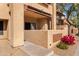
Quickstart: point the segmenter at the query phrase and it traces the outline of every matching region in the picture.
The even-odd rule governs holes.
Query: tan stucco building
[[[67,35],[68,33],[68,28],[66,24],[60,24],[58,23],[62,23],[57,20],[58,18],[56,17],[57,13],[56,8],[56,4],[42,3],[33,3],[35,4],[29,3],[25,3],[27,4],[0,4],[0,39],[5,39],[9,40],[9,44],[14,47],[20,46],[25,44],[23,43],[26,41],[28,41],[38,45],[48,48],[50,48],[56,44],[60,39],[63,35]]]

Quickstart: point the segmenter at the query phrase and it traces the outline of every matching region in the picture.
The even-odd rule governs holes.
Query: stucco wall
[[[74,31],[75,34],[79,33],[78,32],[78,28],[75,28]]]
[[[24,45],[24,4],[10,4],[10,8],[11,14],[9,21],[8,28],[8,34],[9,32],[8,37],[10,41],[10,44],[14,47]]]
[[[72,26],[70,26],[70,34],[73,34],[74,35],[78,33],[78,28],[76,28]]]
[[[62,35],[57,39],[59,40],[57,41],[61,40],[59,38],[60,38],[65,35],[67,35],[68,31],[67,33],[67,30],[46,30],[48,31],[44,30],[25,30],[24,33],[24,39],[25,41],[29,41],[35,44],[40,45],[47,48],[51,48],[53,46],[55,46],[53,45],[57,42],[53,42],[53,36],[56,35]],[[55,41],[55,40],[54,39],[54,41]]]
[[[57,34],[62,34],[61,30],[49,30],[48,33],[48,48],[52,48],[50,47],[54,46],[54,44],[58,41],[54,42],[52,42],[56,40],[53,40],[53,36]],[[58,40],[59,42],[59,37]],[[62,36],[61,35],[61,37],[62,37]]]
[[[66,25],[64,25],[64,29],[62,30],[48,30],[48,48],[52,48],[51,47],[56,45],[60,40],[61,37],[68,34],[68,26]],[[59,35],[59,36],[58,40],[55,40],[53,36],[55,35]],[[55,41],[55,42],[54,43],[54,41]]]
[[[29,41],[33,43],[47,48],[48,46],[48,36],[47,31],[39,30],[25,30],[24,33],[24,39],[27,41]]]
[[[9,8],[7,4],[5,3],[0,3],[0,20],[2,21],[6,20],[5,21],[9,19]],[[5,30],[3,30],[3,35],[0,35],[0,39],[3,39],[8,38],[7,35],[7,29]],[[4,23],[3,26],[6,27],[7,25],[8,24]],[[5,26],[5,25],[6,25],[6,26]]]
[[[7,4],[1,4],[0,2],[0,19],[9,19],[9,6],[8,8]]]
[[[51,48],[52,46],[56,45],[57,42],[59,42],[61,37],[68,34],[68,26],[66,24],[65,27],[63,30],[25,30],[24,33],[24,39],[27,41],[29,41],[35,44],[40,45],[47,48]],[[59,35],[59,36],[58,40],[55,40],[53,36],[55,35]],[[55,42],[54,43],[54,41],[55,41]]]
[[[37,22],[37,28],[40,30],[48,30],[48,26],[47,21],[46,19],[39,19]]]

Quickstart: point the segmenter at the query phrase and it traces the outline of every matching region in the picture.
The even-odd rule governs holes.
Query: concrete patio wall
[[[55,35],[59,35],[57,34],[61,35],[60,34],[62,35],[62,34],[61,30],[56,31],[58,30],[49,30],[48,33],[48,48],[50,48],[56,44],[60,39]],[[54,35],[59,39],[55,40]],[[61,38],[62,36],[59,37]],[[55,42],[54,43],[54,41],[55,41]]]
[[[47,48],[48,46],[48,36],[47,32],[49,31],[41,30],[25,30],[24,33],[24,37],[25,41],[29,41],[33,43]]]
[[[72,26],[70,26],[70,34],[73,34],[74,35],[78,33],[78,28],[76,28]]]
[[[68,31],[67,33],[67,29],[63,30],[25,30],[24,33],[24,39],[25,41],[29,41],[33,43],[47,48],[51,48],[53,46],[59,41],[60,41],[60,38],[65,35],[67,35]],[[57,35],[59,35],[58,40],[54,40],[54,37],[52,36]],[[57,37],[58,36],[56,36],[56,37]],[[55,41],[55,42],[54,43],[54,41]]]
[[[65,25],[63,30],[48,30],[48,48],[52,48],[51,47],[56,45],[60,40],[61,37],[65,35],[68,35],[68,27],[69,26]],[[56,39],[57,38],[59,39]]]

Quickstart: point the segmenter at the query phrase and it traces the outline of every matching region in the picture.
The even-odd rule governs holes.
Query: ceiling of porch
[[[41,12],[39,12],[35,10],[33,10],[29,8],[25,9],[24,10],[24,17],[27,18],[40,19],[46,19],[50,17],[48,15]]]

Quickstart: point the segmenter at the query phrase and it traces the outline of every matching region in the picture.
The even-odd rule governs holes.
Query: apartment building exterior
[[[57,19],[62,18],[63,14],[62,16],[62,13],[58,12],[56,9],[56,4],[44,3],[33,3],[35,4],[29,3],[25,3],[27,4],[0,4],[0,39],[6,39],[8,40],[10,45],[14,47],[20,46],[25,44],[23,43],[26,41],[27,41],[31,42],[40,46],[42,46],[46,48],[50,48],[60,40],[60,39],[63,35],[67,35],[68,33],[68,28],[66,24],[58,24],[58,23],[62,23],[62,19],[61,22],[59,22],[59,20]]]

